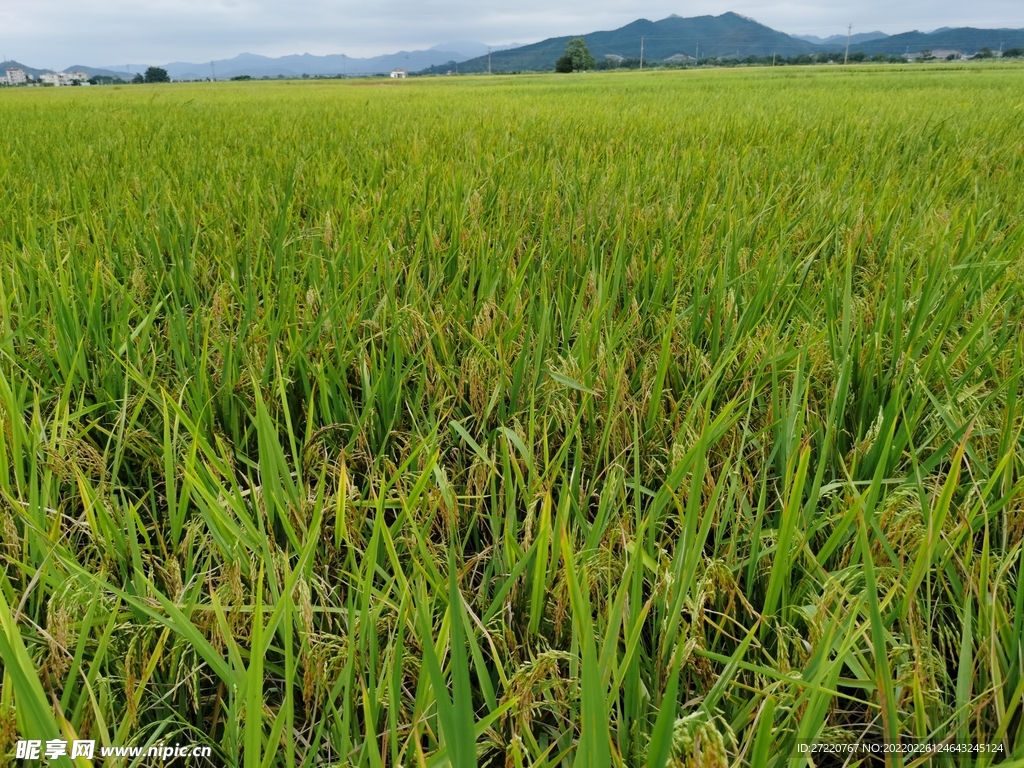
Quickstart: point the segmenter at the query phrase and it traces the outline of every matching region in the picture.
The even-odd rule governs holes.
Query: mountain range
[[[397,68],[428,74],[442,74],[454,69],[465,73],[528,71],[550,71],[573,35],[551,38],[527,45],[488,46],[478,42],[451,42],[423,50],[404,51],[375,57],[355,58],[340,54],[316,56],[307,53],[276,58],[247,53],[210,63],[173,62],[162,65],[174,80],[227,79],[240,76],[261,77],[285,77],[381,74]],[[673,57],[684,58],[771,56],[783,57],[844,50],[848,40],[844,34],[823,38],[810,35],[796,36],[774,30],[750,18],[731,12],[715,16],[682,17],[673,15],[659,21],[640,19],[615,30],[591,32],[581,35],[596,58],[613,57],[638,58],[643,50],[644,60],[652,63]],[[927,33],[916,30],[890,36],[875,30],[850,36],[850,52],[897,55],[928,50],[957,50],[970,56],[984,46],[992,49],[1024,47],[1024,29],[943,28]],[[91,75],[116,76],[129,79],[149,66],[128,64],[98,68],[78,65],[63,70],[67,72],[79,70]],[[6,67],[19,67],[36,77],[51,70],[31,68],[12,61],[0,63],[0,72]]]
[[[831,47],[840,46],[845,46],[848,41],[848,37],[845,35],[838,34],[823,38],[813,35],[794,35],[799,38],[818,45]],[[883,39],[890,36],[880,31],[872,31],[874,32],[860,33],[849,36],[849,41],[851,46],[879,39]]]
[[[581,35],[595,58],[610,56],[636,58],[640,56],[643,41],[644,58],[649,61],[663,60],[678,54],[695,57],[740,55],[770,56],[774,53],[785,56],[817,52],[821,49],[815,44],[772,29],[744,16],[731,12],[716,16],[704,16],[685,18],[675,15],[656,22],[640,19],[615,30],[594,32]],[[555,60],[564,52],[566,43],[575,36],[566,36],[548,39],[491,55],[491,72],[553,70]],[[487,72],[487,56],[460,62],[459,72]],[[434,66],[429,72],[440,73],[442,69]]]
[[[655,62],[675,56],[704,58],[708,57],[789,56],[845,50],[846,35],[808,39],[781,33],[745,16],[730,12],[721,15],[684,18],[674,15],[656,22],[640,19],[616,30],[595,32],[581,35],[596,59],[611,56],[639,58],[642,42],[645,61]],[[929,33],[915,31],[889,36],[879,32],[863,33],[851,37],[850,53],[861,51],[870,55],[881,53],[896,55],[932,50],[954,49],[970,55],[982,48],[1024,47],[1024,30],[957,28],[942,28]],[[565,35],[491,55],[491,72],[532,71],[550,71],[572,37]],[[489,71],[487,57],[483,56],[460,62],[458,71],[468,73]],[[425,72],[441,75],[447,68],[434,66]]]
[[[914,31],[893,35],[859,44],[856,49],[870,55],[881,53],[898,55],[908,53],[918,53],[925,50],[956,50],[971,56],[985,46],[995,51],[1003,49],[1024,47],[1024,29],[983,29],[964,27],[939,29],[929,33]]]
[[[460,41],[437,45],[425,50],[401,51],[396,53],[364,58],[351,57],[341,54],[318,56],[307,54],[286,56],[275,58],[248,53],[244,53],[232,58],[203,63],[173,62],[161,65],[173,80],[203,80],[214,76],[219,80],[246,75],[254,78],[267,77],[293,77],[325,75],[334,76],[343,74],[354,75],[377,74],[401,68],[411,72],[422,70],[436,64],[454,63],[481,56],[486,57],[489,47],[483,43],[472,41]],[[99,67],[75,65],[62,71],[81,71],[91,76],[118,77],[129,80],[152,65],[124,64]],[[0,74],[4,68],[20,68],[35,77],[54,70],[32,68],[14,61],[0,62]],[[491,46],[491,51],[500,51],[519,45]]]
[[[438,45],[426,50],[400,51],[396,53],[366,58],[351,57],[341,54],[318,56],[307,54],[286,56],[274,58],[247,53],[228,59],[208,63],[172,62],[162,66],[174,80],[198,80],[215,76],[218,80],[247,75],[253,77],[300,77],[304,75],[315,76],[358,75],[382,73],[398,68],[411,72],[450,62],[461,62],[477,56],[486,56],[487,45],[474,42],[457,42]],[[496,47],[491,50],[501,50],[505,47]]]

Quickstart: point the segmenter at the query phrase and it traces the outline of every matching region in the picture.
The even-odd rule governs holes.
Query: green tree
[[[973,57],[975,59],[988,59],[994,57],[994,53],[990,48],[986,47],[982,47]]]
[[[137,73],[132,79],[131,83],[137,84],[144,83],[145,79],[141,73]]]
[[[1003,52],[1003,58],[1020,58],[1024,57],[1024,48],[1016,47],[1014,48],[1010,48]]]
[[[145,83],[161,83],[170,82],[170,77],[165,69],[158,67],[149,67],[146,71],[144,78]]]
[[[595,60],[583,38],[575,38],[567,42],[564,55],[557,60],[555,68],[556,72],[568,72],[595,69]]]

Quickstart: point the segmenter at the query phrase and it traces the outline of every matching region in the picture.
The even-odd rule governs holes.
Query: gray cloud
[[[640,17],[656,20],[674,13],[689,16],[735,11],[787,33],[826,35],[844,33],[849,22],[856,31],[880,30],[889,33],[946,26],[1024,27],[1024,7],[1019,0],[910,0],[896,4],[888,0],[869,0],[855,5],[837,0],[698,0],[683,5],[663,0],[627,7],[619,0],[566,0],[555,6],[543,0],[523,0],[513,3],[482,3],[472,0],[388,0],[370,4],[344,0],[155,0],[143,3],[120,0],[37,0],[0,3],[0,55],[37,67],[64,68],[73,64],[104,66],[120,63],[160,63],[228,58],[244,51],[274,56],[296,53],[370,55],[422,48],[453,40],[476,40],[488,43],[529,42],[552,36],[615,28]]]

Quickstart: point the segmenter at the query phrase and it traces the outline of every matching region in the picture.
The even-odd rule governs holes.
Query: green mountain
[[[15,60],[6,60],[0,63],[0,77],[2,77],[7,69],[21,69],[33,78],[37,78],[44,73],[50,73],[54,71],[49,69],[38,69],[26,66]]]
[[[131,80],[132,75],[120,72],[78,65],[74,65],[63,70],[65,72],[71,72],[80,71],[84,72],[90,76],[98,76],[118,77]],[[13,60],[0,62],[0,78],[6,69],[21,69],[37,80],[42,74],[55,72],[55,70],[49,69],[39,69],[27,66]]]
[[[642,38],[645,61],[663,60],[678,54],[703,57],[794,55],[818,52],[823,49],[810,42],[779,32],[746,17],[730,12],[721,15],[684,18],[674,15],[656,22],[640,19],[616,30],[595,32],[582,35],[595,58],[600,59],[607,55],[635,58],[640,56]],[[554,38],[508,50],[492,53],[490,60],[492,72],[551,70],[572,36]],[[481,56],[458,64],[457,69],[460,73],[487,72],[488,56]],[[424,73],[442,74],[456,67],[452,64],[427,68]]]
[[[824,46],[832,48],[842,47],[844,48],[849,39],[850,45],[858,45],[862,43],[888,37],[889,35],[880,31],[874,31],[870,32],[854,34],[848,38],[847,35],[841,34],[832,35],[826,38],[822,38],[814,35],[795,35],[800,39],[808,41],[820,46]]]
[[[782,33],[741,15],[731,12],[720,15],[685,18],[674,15],[656,22],[640,19],[616,30],[593,32],[582,36],[596,59],[600,60],[609,55],[633,59],[639,58],[642,39],[644,60],[653,63],[678,55],[689,57],[765,57],[777,54],[781,57],[845,50],[846,37],[839,35],[824,39],[821,44]],[[984,46],[994,50],[1024,47],[1024,29],[981,29],[964,27],[940,29],[930,33],[916,31],[876,38],[880,33],[866,33],[852,36],[850,52],[881,53],[896,55],[932,50],[957,50],[971,56]],[[491,72],[534,71],[551,71],[572,35],[545,40],[516,48],[492,53],[490,62]],[[424,69],[423,74],[443,74],[448,71],[463,73],[488,72],[488,59],[486,55],[457,63],[453,62]]]
[[[1024,29],[982,29],[965,27],[963,28],[947,28],[928,33],[916,31],[898,34],[882,39],[866,42],[857,46],[857,50],[870,54],[881,53],[893,54],[918,53],[925,50],[956,50],[971,56],[984,46],[994,51],[1004,48],[1024,47]]]
[[[107,77],[123,79],[127,81],[132,79],[133,73],[126,72],[123,70],[119,71],[110,69],[98,68],[80,65],[74,65],[64,70],[66,72],[82,71],[91,77]]]

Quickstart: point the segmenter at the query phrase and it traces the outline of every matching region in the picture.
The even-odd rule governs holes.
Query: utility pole
[[[852,22],[848,28],[848,38],[847,42],[845,55],[844,60],[844,65],[848,64],[849,49],[850,45],[850,41],[852,33]]]
[[[211,61],[211,65],[212,81],[216,83],[215,70],[214,63],[215,62]]]
[[[640,69],[642,72],[643,66],[644,44],[644,37],[641,37],[640,61]]]
[[[343,60],[343,79],[347,79],[347,67],[346,56],[343,52],[342,56]]]
[[[492,74],[491,65],[491,46],[488,46],[488,75]]]
[[[695,47],[695,62],[699,62],[699,43],[697,43]]]
[[[772,67],[776,66],[775,65],[776,59],[776,53],[773,52]]]

